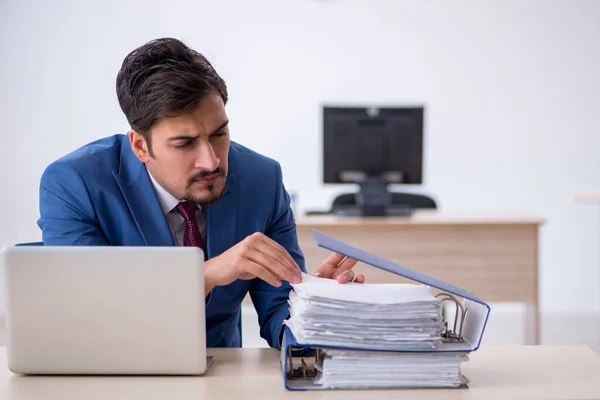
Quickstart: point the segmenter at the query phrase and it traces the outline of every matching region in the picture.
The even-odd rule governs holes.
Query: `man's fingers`
[[[273,250],[267,247],[266,249],[257,248],[249,251],[246,255],[247,258],[261,266],[261,268],[267,269],[279,279],[282,279],[292,283],[299,283],[301,279],[298,275],[299,275],[283,262],[277,256]]]
[[[337,267],[334,271],[334,273],[333,277],[336,277],[347,271],[352,269],[357,263],[357,261],[353,259],[349,258],[346,258],[339,267]]]
[[[326,278],[334,279],[341,275],[347,271],[352,269],[357,263],[357,261],[351,258],[340,258],[341,264],[333,266],[327,263],[325,263],[317,270],[318,276]]]
[[[365,276],[362,274],[355,276],[355,274],[352,270],[348,270],[336,278],[337,281],[342,284],[351,282],[360,283],[364,283],[365,281]]]
[[[276,255],[272,256],[282,262],[285,262],[292,272],[296,273],[300,277],[302,272],[297,264],[286,249],[278,243],[265,235],[262,234],[258,236],[258,243],[261,243],[270,248],[274,251]]]
[[[352,270],[348,270],[343,273],[337,276],[336,279],[339,283],[348,283],[353,281],[354,279],[355,274],[354,273]]]
[[[337,253],[332,253],[319,267],[313,275],[325,278],[332,278],[337,266],[342,260],[345,257]]]
[[[266,258],[262,259],[261,263],[270,270],[290,282],[294,283],[298,283],[301,281],[302,273],[298,267],[293,266],[271,247],[261,242],[256,248],[255,251],[266,256]]]
[[[318,276],[324,278],[329,278],[329,279],[333,278],[337,275],[336,271],[338,270],[338,266],[345,258],[344,254],[336,253],[335,252],[330,254],[327,258],[317,269],[313,275]]]
[[[334,252],[322,263],[321,267],[324,267],[337,268],[338,264],[346,257],[340,253]]]
[[[325,278],[332,278],[335,270],[335,268],[333,267],[322,265],[313,273],[313,275],[318,277]]]
[[[272,272],[265,268],[261,265],[249,259],[246,261],[245,270],[273,286],[280,287],[282,283]]]

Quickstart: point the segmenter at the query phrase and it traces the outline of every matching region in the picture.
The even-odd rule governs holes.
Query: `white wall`
[[[569,193],[578,189],[599,189],[600,71],[600,1],[426,1],[370,0],[140,1],[0,1],[0,183],[0,245],[39,239],[37,187],[42,169],[54,159],[86,142],[128,129],[117,103],[113,82],[123,57],[132,49],[158,36],[176,36],[207,55],[228,83],[231,100],[228,107],[233,138],[282,162],[287,188],[298,193],[300,209],[327,207],[334,194],[348,189],[321,185],[320,105],[324,103],[398,105],[426,104],[425,185],[412,189],[435,195],[444,211],[526,211],[546,218],[540,249],[542,300],[544,310],[597,310],[600,306],[600,216],[595,207],[573,204]]]

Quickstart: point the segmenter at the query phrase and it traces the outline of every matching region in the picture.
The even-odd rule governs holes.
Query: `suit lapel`
[[[237,233],[238,201],[238,191],[237,174],[231,171],[227,178],[227,188],[226,192],[222,198],[214,204],[207,207],[207,239],[208,257],[211,258],[219,255],[236,244]]]
[[[120,166],[120,170],[112,173],[119,186],[133,218],[144,241],[147,246],[173,246],[174,242],[166,219],[153,187],[145,165],[136,157],[132,150],[127,136],[125,136],[122,143]]]

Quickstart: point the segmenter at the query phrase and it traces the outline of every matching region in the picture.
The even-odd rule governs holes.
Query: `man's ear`
[[[131,129],[129,133],[129,139],[132,150],[141,162],[146,163],[148,162],[151,155],[149,147],[147,142],[143,135],[135,130]]]

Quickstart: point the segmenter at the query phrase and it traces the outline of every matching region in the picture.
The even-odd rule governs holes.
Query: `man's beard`
[[[226,191],[227,187],[228,186],[224,185],[221,191],[215,192],[212,190],[216,189],[212,185],[207,187],[210,192],[209,196],[202,197],[198,197],[188,192],[184,195],[183,200],[192,202],[200,206],[204,207],[215,203],[223,197]]]
[[[192,202],[200,206],[204,207],[215,203],[223,197],[226,192],[227,186],[225,183],[221,189],[221,190],[216,191],[215,185],[210,185],[206,187],[209,191],[209,195],[204,197],[200,197],[196,196],[189,192],[190,186],[196,181],[207,176],[217,174],[223,178],[227,177],[222,168],[219,167],[213,171],[202,171],[194,175],[188,179],[188,189],[183,197],[183,200]]]

